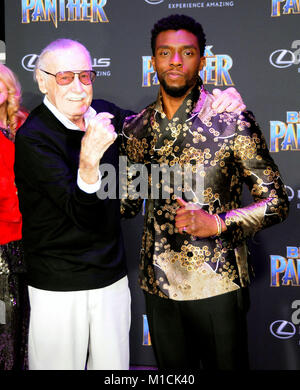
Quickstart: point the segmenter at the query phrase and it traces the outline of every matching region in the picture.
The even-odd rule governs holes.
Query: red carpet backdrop
[[[151,66],[150,32],[153,25],[157,20],[172,13],[182,13],[193,17],[202,24],[207,36],[207,64],[202,76],[208,90],[233,86],[241,93],[249,110],[253,111],[264,133],[273,157],[279,166],[290,196],[290,215],[284,223],[261,232],[250,242],[252,262],[256,276],[250,288],[251,304],[248,318],[250,358],[251,368],[257,370],[289,370],[300,369],[300,180],[299,172],[300,142],[300,108],[299,104],[300,78],[300,0],[235,0],[229,1],[157,0],[5,0],[5,16],[6,64],[16,72],[23,86],[23,104],[30,110],[41,101],[41,96],[33,79],[33,69],[38,54],[50,41],[63,37],[79,40],[90,50],[97,76],[93,95],[111,101],[124,108],[138,110],[154,100],[158,90],[156,77]],[[123,223],[132,297],[131,365],[154,366],[155,362],[147,329],[147,320],[144,315],[144,297],[137,284],[137,272],[139,257],[139,242],[142,230],[142,215]],[[249,196],[246,192],[244,201],[249,203]]]

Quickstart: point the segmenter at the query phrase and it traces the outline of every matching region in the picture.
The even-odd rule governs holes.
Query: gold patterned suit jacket
[[[249,270],[246,240],[259,230],[280,222],[286,218],[288,211],[288,202],[286,192],[277,167],[270,155],[260,129],[251,112],[217,114],[212,108],[213,97],[201,87],[197,87],[186,99],[172,119],[168,120],[163,112],[160,98],[138,114],[127,118],[123,129],[122,146],[122,153],[127,156],[129,169],[133,164],[142,164],[147,168],[148,192],[146,202],[139,277],[140,286],[147,292],[175,300],[194,300],[206,298],[229,292],[249,284]],[[163,166],[190,167],[193,171],[192,183],[190,187],[181,186],[182,196],[212,214],[218,213],[226,223],[227,231],[216,237],[200,239],[187,234],[179,234],[175,226],[175,216],[178,206],[174,187],[178,188],[174,180],[166,184],[164,178],[154,181],[152,167],[158,165]],[[241,207],[242,188],[244,183],[248,186],[254,202],[245,207]],[[138,208],[141,202],[132,203],[123,198],[121,210],[125,213],[129,210],[134,214],[133,203]],[[161,190],[160,196],[153,198],[153,187]],[[194,188],[199,177],[201,184],[196,193]],[[162,190],[169,192],[169,197],[162,196]],[[135,182],[132,175],[130,185]]]

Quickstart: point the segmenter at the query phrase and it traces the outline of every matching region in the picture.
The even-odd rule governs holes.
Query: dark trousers
[[[159,368],[201,368],[209,370],[235,370],[248,369],[247,327],[246,320],[246,312],[248,308],[247,296],[245,296],[245,288],[210,298],[192,301],[176,301],[159,297],[145,292],[147,315],[152,345],[157,362]]]

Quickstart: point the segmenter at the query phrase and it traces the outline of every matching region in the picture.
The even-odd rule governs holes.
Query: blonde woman
[[[26,364],[28,305],[27,294],[25,286],[25,270],[22,253],[21,240],[22,219],[20,213],[16,187],[14,181],[14,137],[17,130],[26,119],[27,113],[20,108],[21,96],[21,90],[19,82],[11,70],[4,65],[0,63],[0,370],[26,369]]]

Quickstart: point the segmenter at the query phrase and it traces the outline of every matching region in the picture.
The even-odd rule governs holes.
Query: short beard
[[[185,84],[184,86],[180,87],[171,87],[166,83],[164,79],[163,79],[159,81],[161,82],[160,83],[167,95],[168,95],[175,98],[183,97],[190,88],[192,85]]]

